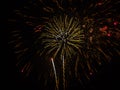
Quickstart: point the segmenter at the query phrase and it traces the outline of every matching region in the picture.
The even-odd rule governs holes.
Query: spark
[[[117,24],[118,26],[118,22],[116,20],[113,24],[116,26]]]

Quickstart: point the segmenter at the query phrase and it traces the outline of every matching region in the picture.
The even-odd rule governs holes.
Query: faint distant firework
[[[111,61],[114,56],[120,56],[120,14],[118,8],[120,4],[120,1],[116,0],[59,0],[30,0],[14,10],[8,20],[9,24],[10,34],[11,35],[9,44],[15,52],[16,58],[16,65],[19,69],[25,76],[29,76],[33,72],[37,73],[39,79],[44,78],[45,80],[45,86],[49,82],[47,78],[55,80],[56,85],[55,89],[59,90],[62,85],[63,90],[66,90],[70,86],[71,78],[76,78],[82,85],[93,77],[96,73],[99,70],[100,66]]]

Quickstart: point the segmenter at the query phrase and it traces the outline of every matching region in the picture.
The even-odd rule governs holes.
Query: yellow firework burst
[[[74,17],[70,18],[69,16],[65,15],[64,16],[54,17],[47,23],[45,29],[41,34],[39,38],[41,42],[41,43],[44,47],[43,48],[43,52],[39,53],[42,54],[49,56],[49,59],[51,56],[54,60],[58,60],[62,61],[63,77],[63,83],[65,89],[65,66],[66,60],[71,61],[72,57],[77,53],[81,53],[82,43],[85,41],[83,40],[84,36],[83,31],[81,27],[82,27],[79,22],[81,22],[76,18]]]

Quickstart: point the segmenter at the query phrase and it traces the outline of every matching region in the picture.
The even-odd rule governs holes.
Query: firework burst
[[[65,89],[65,65],[66,61],[64,60],[68,60],[68,61],[72,59],[72,55],[73,57],[75,53],[76,55],[76,52],[80,53],[81,51],[82,44],[80,43],[83,43],[83,35],[84,37],[83,30],[82,31],[81,27],[79,23],[79,20],[74,18],[70,18],[67,16],[61,16],[63,17],[59,16],[61,17],[53,17],[53,19],[49,21],[50,22],[46,24],[45,29],[41,34],[39,38],[41,42],[42,46],[44,46],[43,49],[42,53],[39,54],[43,54],[53,58],[56,60],[62,60],[61,63],[62,61],[63,77],[63,84]],[[55,69],[54,70],[56,73]],[[52,61],[53,63],[53,60]],[[56,77],[56,74],[55,75]]]
[[[33,1],[31,0],[27,2],[26,1],[24,6],[19,8],[15,10],[8,20],[9,24],[10,33],[12,36],[9,43],[14,50],[17,57],[16,65],[19,69],[25,76],[29,76],[31,72],[36,72],[39,78],[44,77],[45,79],[45,85],[47,85],[47,78],[55,79],[56,89],[60,89],[61,86],[65,90],[70,86],[70,79],[73,77],[78,80],[82,84],[91,78],[98,70],[102,64],[110,62],[114,56],[120,56],[120,14],[118,9],[120,2],[116,0],[117,1],[107,0],[78,0],[37,0]],[[44,71],[41,69],[44,68]]]

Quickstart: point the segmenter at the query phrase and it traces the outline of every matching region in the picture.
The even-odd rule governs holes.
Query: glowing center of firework
[[[56,40],[61,42],[66,43],[67,39],[67,31],[66,33],[62,32],[58,35],[56,36],[55,37]]]

